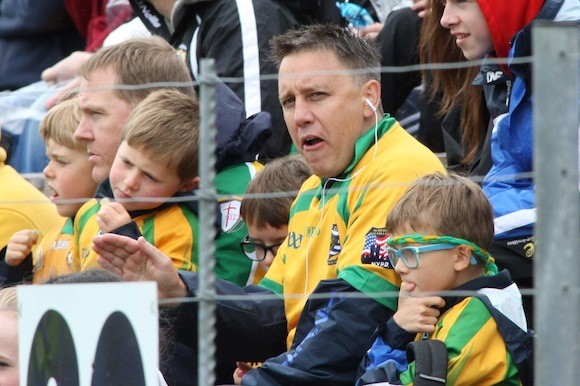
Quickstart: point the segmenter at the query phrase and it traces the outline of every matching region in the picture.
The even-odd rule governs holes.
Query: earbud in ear
[[[365,98],[366,103],[373,111],[374,112],[378,111],[376,109],[376,108],[368,98]]]

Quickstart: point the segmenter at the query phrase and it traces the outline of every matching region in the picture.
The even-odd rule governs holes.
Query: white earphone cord
[[[321,201],[322,205],[321,210],[321,214],[317,225],[314,230],[312,234],[314,237],[320,229],[320,226],[322,221],[325,209],[325,202],[326,186],[329,181],[341,182],[345,182],[351,180],[363,170],[367,167],[365,165],[350,177],[343,179],[332,178],[328,178],[325,182],[323,186]],[[367,97],[366,102],[373,111],[375,116],[374,135],[374,151],[372,160],[374,160],[377,154],[378,142],[378,113],[376,108]],[[306,252],[305,265],[306,277],[304,285],[304,295],[306,295],[308,286],[309,276],[309,258],[310,244],[313,236],[311,236],[306,247]]]

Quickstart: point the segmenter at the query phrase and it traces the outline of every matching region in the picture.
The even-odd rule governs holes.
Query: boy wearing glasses
[[[248,229],[248,234],[239,244],[247,257],[253,261],[252,274],[254,284],[258,284],[269,268],[273,261],[278,249],[288,235],[288,223],[291,206],[303,182],[310,177],[312,173],[303,157],[299,155],[293,155],[276,159],[268,163],[264,167],[249,184],[241,203],[240,214]]]
[[[258,284],[268,270],[274,260],[278,250],[288,235],[288,224],[291,207],[301,186],[312,174],[304,158],[298,154],[279,158],[269,162],[264,167],[249,184],[244,197],[241,202],[240,215],[246,224],[249,233],[239,244],[247,257],[252,261],[253,284]],[[233,377],[235,381],[239,382],[244,374],[261,363],[252,362],[236,362],[237,368],[234,372]]]
[[[454,385],[518,384],[528,376],[519,370],[520,364],[529,358],[531,347],[520,291],[506,270],[499,273],[493,259],[486,250],[493,239],[494,229],[492,207],[480,187],[469,179],[455,175],[431,174],[420,179],[410,187],[388,216],[387,227],[391,234],[387,241],[387,253],[390,264],[402,278],[397,312],[377,330],[377,338],[363,361],[361,370],[366,371],[358,381],[356,386],[382,382],[386,384],[412,384],[420,374],[416,371],[417,362],[406,363],[405,352],[408,343],[414,340],[440,340],[445,344],[448,353],[447,382]],[[460,293],[455,296],[434,293],[451,290],[474,292],[472,295]],[[502,335],[507,325],[512,329],[507,342]],[[496,319],[497,310],[503,316]]]

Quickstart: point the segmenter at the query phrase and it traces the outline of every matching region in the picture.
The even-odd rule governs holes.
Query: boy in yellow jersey
[[[419,383],[421,360],[413,361],[405,369],[404,354],[408,343],[414,340],[440,340],[447,347],[447,385],[518,385],[532,375],[521,366],[530,356],[530,340],[520,292],[506,269],[498,273],[494,260],[486,250],[493,239],[494,225],[491,205],[479,185],[469,179],[455,175],[432,174],[419,179],[412,185],[387,217],[387,227],[391,235],[387,241],[389,262],[400,276],[402,281],[397,311],[378,331],[378,336],[361,367],[366,371],[356,386],[378,383],[411,385]],[[471,291],[474,295],[438,296],[436,291]],[[402,353],[403,362],[397,358],[397,353]],[[399,370],[393,365],[397,361]]]
[[[81,271],[97,266],[97,255],[92,249],[92,239],[98,234],[111,232],[136,238],[142,235],[149,241],[171,257],[176,268],[194,272],[197,253],[198,218],[183,200],[168,200],[180,192],[191,192],[199,185],[198,168],[199,106],[197,99],[174,90],[159,90],[148,95],[131,113],[123,131],[122,140],[111,167],[108,178],[99,185],[96,197],[81,207],[75,219],[75,229],[78,235],[78,247]]]
[[[85,144],[75,139],[73,135],[80,121],[80,112],[77,106],[77,99],[73,98],[59,103],[49,111],[40,124],[40,132],[45,141],[49,162],[43,172],[49,188],[55,192],[51,197],[59,214],[66,219],[63,225],[55,227],[43,237],[39,237],[37,229],[24,229],[17,232],[12,236],[7,247],[5,261],[8,266],[8,282],[18,282],[31,279],[35,283],[43,282],[53,276],[79,271],[79,263],[73,241],[73,225],[74,217],[81,206],[94,195],[97,184],[91,177],[91,166]],[[30,249],[41,240],[33,255]]]

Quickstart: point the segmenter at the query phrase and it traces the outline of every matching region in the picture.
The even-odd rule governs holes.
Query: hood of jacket
[[[512,0],[508,1],[502,0],[476,0],[487,23],[495,51],[496,56],[500,58],[507,58],[510,48],[510,42],[513,36],[531,22],[536,16],[542,7],[544,0]]]
[[[580,3],[576,0],[513,0],[509,1],[499,0],[477,0],[483,14],[487,22],[489,30],[494,46],[496,57],[508,57],[512,39],[519,31],[523,29],[536,19],[542,19],[560,21],[577,21],[580,17]]]
[[[227,166],[245,162],[251,162],[256,160],[262,146],[272,134],[272,120],[269,112],[260,112],[246,118],[245,109],[240,99],[228,86],[221,82],[217,84],[216,97],[216,126],[217,130],[216,141],[216,168],[218,172]]]
[[[544,0],[512,0],[508,1],[502,0],[478,0],[478,3],[487,22],[489,31],[494,47],[496,57],[507,58],[510,48],[510,42],[513,36],[531,22],[537,15],[544,3]]]

